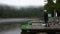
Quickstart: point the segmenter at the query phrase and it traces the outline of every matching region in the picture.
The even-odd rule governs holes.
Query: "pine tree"
[[[54,11],[55,5],[53,1],[54,0],[47,0],[48,3],[44,6],[44,9],[48,11],[50,13],[52,13]]]

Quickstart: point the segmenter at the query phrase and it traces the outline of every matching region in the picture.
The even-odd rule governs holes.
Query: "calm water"
[[[0,25],[0,34],[20,34],[21,32],[20,25],[18,24],[12,24],[6,25],[8,24],[4,25]]]

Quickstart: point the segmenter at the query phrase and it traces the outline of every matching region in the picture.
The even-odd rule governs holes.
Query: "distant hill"
[[[18,9],[14,6],[2,5],[0,5],[0,18],[21,18],[21,17],[25,18],[29,17],[27,18],[38,17],[36,18],[40,17],[39,18],[43,16],[43,7],[42,6],[38,7],[32,7],[34,6],[28,7],[22,7]]]

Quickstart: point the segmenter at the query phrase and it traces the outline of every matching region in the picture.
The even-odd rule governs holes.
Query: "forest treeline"
[[[0,5],[0,18],[32,18],[33,16],[33,18],[37,17],[38,18],[43,17],[43,7],[39,7],[35,8],[37,7],[33,7],[23,8],[17,9],[12,6],[2,5]]]

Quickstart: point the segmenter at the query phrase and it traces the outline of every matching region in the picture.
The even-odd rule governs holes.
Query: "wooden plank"
[[[50,29],[59,29],[60,31],[60,27],[30,27],[26,29],[47,29],[45,30]]]

